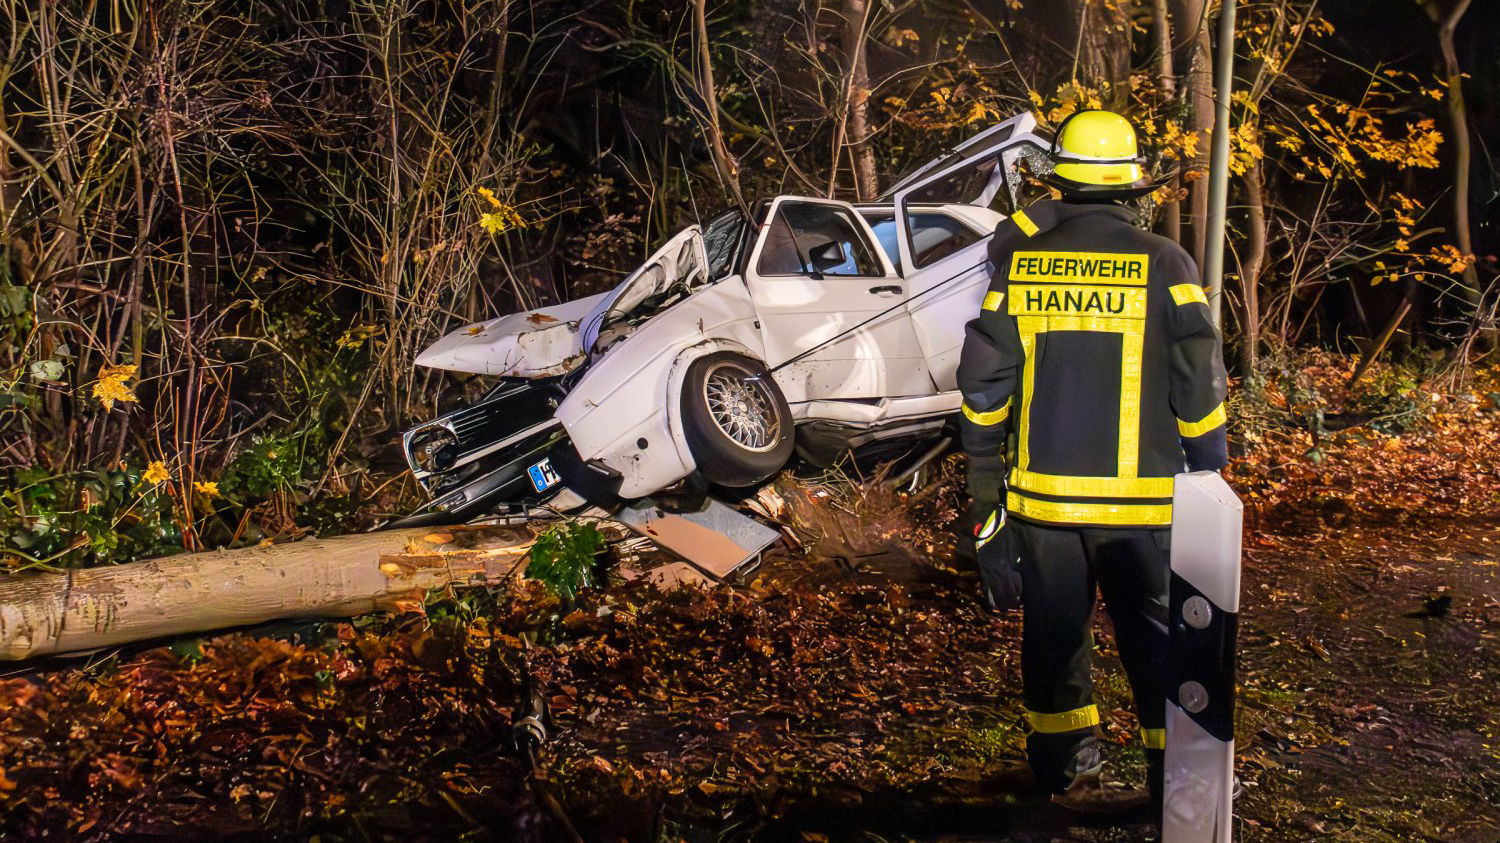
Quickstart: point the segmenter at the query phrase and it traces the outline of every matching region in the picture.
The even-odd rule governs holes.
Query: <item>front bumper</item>
[[[484,457],[447,475],[427,475],[423,484],[436,489],[433,499],[418,511],[389,523],[390,527],[433,526],[462,523],[488,515],[518,515],[557,502],[564,506],[576,505],[579,500],[608,507],[616,503],[622,480],[620,473],[596,460],[584,463],[558,421],[551,419],[527,427],[495,446],[487,446]],[[530,469],[546,464],[558,478],[544,490],[537,490]],[[564,498],[569,504],[558,500],[566,490],[574,493]]]
[[[543,491],[537,491],[529,475],[529,469],[545,460],[556,450],[572,450],[561,427],[558,425],[513,443],[489,455],[482,469],[475,471],[462,481],[440,491],[434,499],[420,510],[391,523],[391,527],[427,526],[462,523],[484,515],[520,513],[547,503],[561,492],[566,483],[558,482]]]

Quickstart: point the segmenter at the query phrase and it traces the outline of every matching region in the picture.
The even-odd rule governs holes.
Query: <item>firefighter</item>
[[[1227,462],[1224,403],[1227,385],[1220,342],[1195,263],[1176,243],[1143,230],[1129,202],[1160,186],[1144,177],[1133,124],[1108,110],[1083,110],[1059,125],[1049,154],[1055,168],[1048,180],[1062,198],[1038,202],[1001,223],[989,247],[994,275],[978,317],[968,324],[957,377],[964,399],[960,431],[968,457],[976,546],[989,590],[1019,601],[1023,612],[1022,664],[1028,759],[1039,785],[1061,803],[1085,810],[1100,802],[1102,762],[1090,672],[1091,626],[1097,587],[1111,619],[1136,706],[1148,765],[1149,796],[1160,805],[1168,672],[1169,543],[1174,475],[1185,470],[1220,470]],[[1143,805],[1147,795],[1135,790],[1129,797]]]

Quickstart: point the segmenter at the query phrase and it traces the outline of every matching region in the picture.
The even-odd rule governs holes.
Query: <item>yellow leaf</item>
[[[478,186],[475,191],[488,202],[493,207],[499,209],[504,207],[502,202],[496,197],[493,191],[483,186]]]
[[[172,479],[170,473],[162,461],[153,461],[148,466],[142,477],[143,481],[156,485],[160,485]]]
[[[900,47],[908,41],[915,42],[919,42],[919,35],[913,30],[904,28],[900,29],[892,27],[886,33],[887,41],[894,47]]]
[[[508,205],[500,204],[495,211],[489,212],[481,215],[480,220],[481,227],[492,234],[498,234],[513,228],[525,227],[526,224],[514,207]]]
[[[136,374],[137,365],[114,365],[106,364],[99,370],[98,379],[93,388],[93,396],[99,400],[106,410],[112,410],[116,401],[134,403],[138,400],[130,386],[126,382]]]
[[[366,341],[379,334],[380,328],[374,325],[364,325],[351,328],[343,333],[336,341],[336,346],[341,349],[356,349],[362,346]]]

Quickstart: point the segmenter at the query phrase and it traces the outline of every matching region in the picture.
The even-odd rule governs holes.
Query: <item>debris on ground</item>
[[[1086,822],[1032,796],[1022,760],[1017,614],[989,613],[978,600],[976,578],[955,556],[950,525],[962,509],[960,459],[935,465],[936,481],[911,494],[850,477],[781,478],[741,505],[775,520],[784,537],[749,577],[712,589],[677,587],[622,572],[661,570],[677,561],[640,536],[613,541],[591,560],[594,583],[570,589],[528,578],[502,588],[435,594],[402,615],[230,634],[11,676],[0,685],[0,831],[8,839],[228,838],[417,839],[781,839],[901,838],[967,835],[993,840],[1153,841],[1148,817]],[[1500,782],[1493,689],[1500,680],[1500,521],[1494,518],[1495,410],[1465,403],[1399,435],[1348,430],[1321,439],[1321,462],[1295,452],[1307,431],[1257,429],[1265,446],[1234,469],[1253,516],[1246,538],[1237,768],[1246,790],[1238,806],[1240,840],[1497,841],[1500,828],[1492,812]],[[1099,622],[1096,679],[1114,777],[1129,783],[1142,775],[1128,693],[1106,621]],[[536,693],[547,700],[549,737],[532,770],[511,729]],[[1390,463],[1393,436],[1410,468]],[[1394,498],[1409,514],[1392,529]],[[1337,496],[1348,504],[1336,512],[1318,501]]]

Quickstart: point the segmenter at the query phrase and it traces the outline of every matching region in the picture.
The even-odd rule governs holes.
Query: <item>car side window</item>
[[[899,250],[897,239],[898,233],[893,216],[889,214],[877,215],[866,214],[866,220],[874,233],[880,247],[893,265],[899,265],[900,261]]]
[[[769,228],[757,266],[757,273],[763,276],[790,275],[818,275],[826,277],[880,277],[885,274],[882,267],[848,210],[840,207],[807,202],[783,202]]]
[[[943,214],[911,214],[913,261],[917,268],[925,267],[982,239],[982,235],[955,219]]]
[[[909,217],[912,229],[913,261],[917,268],[925,267],[978,241],[984,236],[967,225],[945,214],[935,213],[911,213]],[[883,250],[894,264],[899,262],[898,230],[893,215],[867,218]]]

